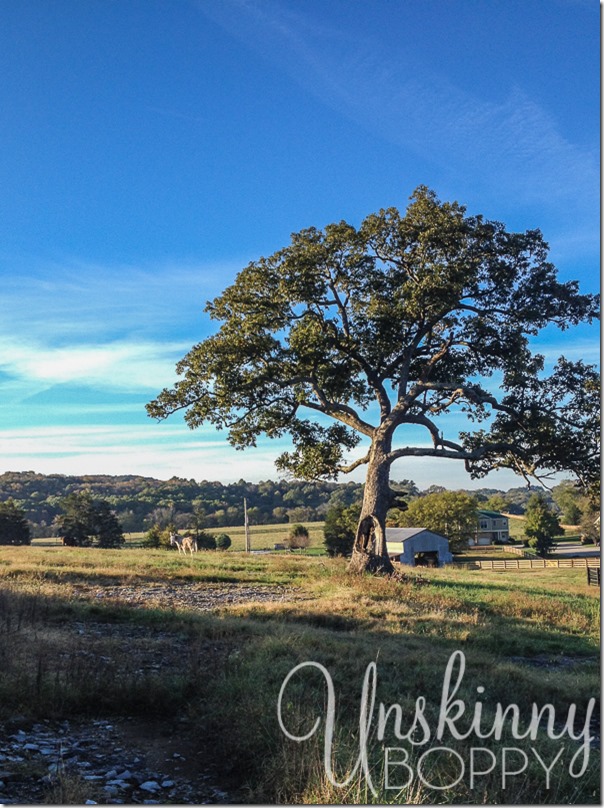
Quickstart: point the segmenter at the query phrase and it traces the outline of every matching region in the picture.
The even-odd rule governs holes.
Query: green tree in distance
[[[91,545],[95,534],[94,519],[94,502],[90,492],[86,491],[78,493],[73,493],[63,498],[60,503],[64,512],[56,517],[55,522],[64,545],[80,547]]]
[[[589,504],[582,516],[580,524],[581,536],[582,543],[593,543],[598,546],[600,545],[600,539],[601,527],[599,518],[599,511],[591,510]]]
[[[467,547],[468,539],[474,537],[477,531],[477,502],[476,498],[464,492],[447,491],[424,496],[412,501],[405,512],[399,515],[396,526],[409,527],[423,527],[445,536],[449,539],[451,551],[455,552]]]
[[[498,512],[504,512],[507,510],[508,504],[504,496],[500,494],[494,494],[487,499],[486,505],[487,509],[492,510]]]
[[[524,531],[529,541],[529,546],[533,547],[538,555],[546,558],[554,544],[554,536],[559,535],[562,531],[558,518],[539,493],[535,493],[530,499],[526,509]]]
[[[100,499],[96,501],[88,490],[80,493],[73,493],[64,498],[61,503],[64,512],[56,518],[56,524],[64,545],[80,547],[91,546],[95,540],[100,548],[117,548],[122,546],[125,541],[121,525],[107,501]]]
[[[353,503],[347,507],[337,502],[327,510],[324,523],[324,543],[327,552],[331,557],[340,555],[348,557],[352,554],[358,521],[361,508],[360,504]]]
[[[31,542],[31,529],[25,513],[12,499],[8,499],[7,501],[0,503],[0,545],[29,545]]]
[[[94,525],[96,538],[98,546],[105,549],[114,548],[119,548],[125,543],[125,539],[121,525],[119,521],[108,502],[101,500],[94,503]]]
[[[552,489],[552,493],[554,501],[561,511],[561,518],[564,523],[571,525],[576,525],[580,523],[582,515],[581,502],[584,498],[581,493],[577,485],[571,480],[564,480]]]
[[[470,215],[457,203],[443,203],[427,188],[419,187],[404,216],[394,207],[368,216],[358,228],[343,222],[292,234],[291,244],[269,257],[250,263],[206,310],[220,325],[218,332],[198,343],[176,367],[181,379],[147,405],[148,415],[161,419],[181,409],[191,429],[206,423],[228,430],[229,443],[238,448],[254,447],[260,434],[275,439],[290,434],[294,448],[277,459],[278,469],[304,479],[336,478],[338,474],[367,465],[363,500],[350,569],[392,572],[385,541],[386,514],[398,501],[389,484],[391,465],[401,458],[422,457],[462,461],[473,477],[482,477],[495,468],[510,468],[528,478],[546,470],[568,469],[586,484],[600,471],[592,417],[585,415],[595,403],[596,372],[588,366],[561,358],[551,377],[543,375],[544,357],[530,351],[528,338],[552,323],[562,329],[597,317],[598,298],[579,294],[577,282],[559,282],[540,231],[509,233],[501,223]],[[461,413],[478,428],[445,436],[441,416]],[[352,460],[348,454],[363,442],[361,454]],[[416,437],[419,427],[429,439],[429,445]],[[497,385],[488,382],[497,373]]]

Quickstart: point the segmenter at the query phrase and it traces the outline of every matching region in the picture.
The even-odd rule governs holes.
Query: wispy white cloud
[[[0,255],[0,272],[4,278],[0,290],[0,306],[3,312],[0,333],[35,337],[47,344],[59,344],[63,341],[90,341],[101,337],[108,338],[129,334],[150,335],[178,332],[179,328],[203,328],[205,303],[222,289],[234,276],[239,267],[234,264],[201,265],[192,263],[168,263],[152,266],[103,266],[73,259],[51,263]]]
[[[84,474],[138,474],[165,479],[175,475],[188,478],[235,481],[243,477],[252,480],[275,478],[274,460],[278,447],[268,443],[248,452],[239,452],[233,449],[222,438],[200,433],[193,435],[185,426],[177,424],[157,424],[150,422],[145,426],[135,427],[127,426],[36,427],[25,429],[0,429],[0,454],[3,458],[4,468],[14,470],[34,470],[41,473]]]
[[[0,453],[4,461],[4,468],[16,471],[33,470],[39,473],[56,474],[137,474],[165,479],[175,476],[200,480],[219,480],[226,483],[244,479],[251,481],[278,478],[274,460],[277,454],[291,447],[286,441],[260,441],[257,448],[241,452],[234,450],[221,438],[201,432],[193,434],[183,425],[151,423],[141,427],[95,426],[69,427],[39,427],[24,429],[0,429]],[[471,480],[460,463],[445,461],[437,465],[431,458],[412,458],[394,465],[392,471],[393,479],[413,479],[420,488],[426,488],[433,484],[443,485],[452,489],[489,487],[505,489],[523,485],[524,480],[505,470],[491,474],[484,480]],[[341,480],[365,481],[363,467]]]
[[[581,360],[587,364],[599,365],[600,357],[600,349],[596,334],[593,340],[580,339],[574,339],[570,336],[567,341],[559,341],[548,343],[534,343],[534,351],[541,354],[545,357],[546,367],[552,367],[558,359],[562,356],[569,360],[574,361]]]
[[[20,401],[58,384],[73,383],[105,390],[130,391],[156,391],[175,380],[175,363],[213,326],[203,311],[205,302],[219,292],[221,287],[233,279],[237,268],[233,265],[202,266],[191,264],[167,264],[152,267],[100,266],[67,260],[64,264],[20,265],[16,262],[15,271],[7,272],[0,289],[0,309],[4,312],[0,324],[0,371],[5,376],[0,382],[3,400]],[[0,264],[9,262],[5,256]]]
[[[134,391],[154,389],[160,385],[168,384],[175,378],[174,363],[190,346],[186,343],[162,343],[119,341],[109,343],[50,348],[4,336],[0,340],[0,369],[15,379],[20,386],[27,382],[30,389],[71,382],[103,388]]]

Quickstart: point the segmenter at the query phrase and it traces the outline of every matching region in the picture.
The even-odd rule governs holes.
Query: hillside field
[[[250,541],[252,550],[272,550],[275,543],[284,543],[292,526],[289,522],[272,525],[250,526]],[[232,527],[216,528],[206,531],[214,534],[225,533],[229,535],[232,541],[230,552],[243,551],[245,547],[245,529],[242,525]],[[300,522],[309,530],[309,550],[320,551],[324,549],[323,542],[323,522]],[[139,547],[146,533],[135,532],[125,533],[126,547]],[[60,538],[34,538],[31,543],[35,546],[62,546]],[[183,533],[192,531],[180,531]]]
[[[199,553],[191,559],[163,551],[82,549],[34,545],[20,548],[0,547],[0,640],[4,667],[0,681],[0,723],[19,713],[26,720],[103,718],[160,746],[168,735],[181,740],[199,773],[211,768],[234,803],[599,804],[598,750],[592,748],[586,770],[576,779],[568,774],[571,756],[584,754],[579,738],[560,737],[569,709],[576,704],[575,733],[583,727],[590,699],[599,693],[599,589],[586,586],[585,569],[500,572],[441,569],[412,570],[396,579],[349,577],[344,560],[296,554]],[[447,664],[463,658],[466,668],[454,697],[465,704],[457,729],[467,729],[480,703],[479,728],[492,727],[497,703],[518,705],[521,726],[528,726],[533,705],[554,705],[557,739],[548,738],[544,721],[534,740],[511,737],[509,725],[500,740],[469,733],[467,739],[435,738]],[[338,788],[327,777],[324,742],[327,679],[322,669],[332,678],[335,701],[333,748],[334,777],[347,784]],[[375,714],[364,745],[359,739],[361,692],[371,664],[375,662]],[[89,784],[71,779],[72,802],[96,797]],[[479,771],[494,759],[492,771],[471,778],[472,747],[481,749]],[[379,703],[400,706],[393,709],[379,734]],[[532,748],[552,767],[548,779]],[[411,722],[424,698],[423,721]],[[599,737],[596,709],[589,732]],[[513,762],[504,760],[504,748],[515,749]],[[363,746],[368,758],[353,771]],[[293,736],[313,736],[299,742],[286,737],[283,727]],[[523,752],[528,760],[522,773],[508,774],[521,766]],[[150,730],[159,721],[163,730],[156,738]],[[289,673],[299,664],[304,666],[285,683]],[[281,727],[277,711],[281,691]]]
[[[250,541],[252,550],[272,550],[275,543],[284,543],[292,526],[289,522],[271,525],[250,525]],[[312,554],[320,554],[324,551],[323,538],[323,531],[324,521],[303,521],[304,526],[308,529],[310,538],[309,549]],[[210,534],[227,533],[232,541],[231,551],[243,551],[245,547],[245,528],[241,525],[207,529]],[[509,522],[510,536],[521,542],[524,538],[524,517],[509,515]],[[145,534],[141,532],[125,533],[127,547],[139,547]],[[45,537],[32,539],[33,546],[61,546],[61,541],[57,538]],[[564,536],[556,537],[557,541],[577,538],[577,527],[566,527]],[[508,557],[504,550],[502,557]]]

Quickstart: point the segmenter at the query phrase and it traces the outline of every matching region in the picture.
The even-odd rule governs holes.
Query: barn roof
[[[447,537],[423,527],[414,527],[412,528],[386,528],[386,540],[393,542],[403,542],[425,532],[433,535],[437,537],[448,541]]]

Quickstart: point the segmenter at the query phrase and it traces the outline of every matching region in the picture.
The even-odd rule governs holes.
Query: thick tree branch
[[[354,410],[346,405],[328,402],[326,406],[312,402],[307,399],[303,399],[298,403],[303,406],[315,411],[328,415],[355,430],[372,438],[376,428],[362,420]]]
[[[368,463],[370,458],[370,454],[369,453],[348,465],[339,467],[338,470],[340,473],[344,473],[346,474],[351,472],[360,466]]]
[[[519,448],[517,444],[500,442],[494,443],[486,443],[472,450],[468,450],[457,444],[447,441],[445,444],[450,447],[459,447],[457,448],[438,448],[416,447],[404,447],[392,450],[387,457],[389,463],[393,462],[397,459],[410,456],[421,457],[434,457],[474,461],[483,459],[487,454],[494,453],[504,454],[510,452],[518,452]]]

